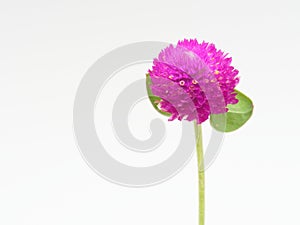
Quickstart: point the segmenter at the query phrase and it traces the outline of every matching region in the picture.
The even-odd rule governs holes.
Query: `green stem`
[[[198,172],[199,192],[199,225],[204,225],[205,219],[205,183],[204,164],[203,148],[202,135],[202,128],[200,124],[195,123],[195,133],[196,141],[198,168]]]

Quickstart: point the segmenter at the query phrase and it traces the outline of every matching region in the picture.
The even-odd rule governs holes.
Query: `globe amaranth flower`
[[[226,104],[235,104],[238,102],[234,88],[239,83],[238,72],[231,64],[232,59],[221,51],[216,49],[214,44],[203,42],[201,44],[195,39],[178,41],[176,46],[171,45],[161,51],[158,57],[154,59],[152,69],[148,70],[152,83],[150,87],[154,95],[162,99],[159,105],[161,110],[171,114],[169,120],[179,119],[180,120],[185,119],[190,121],[194,120],[199,124],[208,119],[210,114],[219,114],[227,111]]]

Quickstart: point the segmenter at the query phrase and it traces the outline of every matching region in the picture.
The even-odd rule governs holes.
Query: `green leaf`
[[[161,100],[161,98],[157,96],[154,96],[152,92],[150,87],[152,83],[151,79],[149,74],[146,74],[146,86],[149,99],[152,105],[155,109],[157,111],[161,114],[165,116],[169,116],[168,117],[172,114],[166,113],[168,112],[163,111],[159,108],[159,104]]]
[[[229,132],[234,131],[238,129],[244,125],[249,119],[251,116],[253,112],[253,104],[250,98],[249,98],[238,90],[234,90],[237,94],[236,98],[240,101],[236,104],[227,104],[228,110],[229,111],[223,114],[211,114],[210,117],[210,122],[211,126],[215,128],[217,130],[223,132]]]

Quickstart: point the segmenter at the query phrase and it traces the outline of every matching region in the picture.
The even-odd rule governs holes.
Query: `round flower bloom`
[[[194,120],[199,124],[207,120],[210,114],[219,114],[227,111],[226,104],[235,104],[238,102],[234,88],[239,83],[238,72],[231,64],[232,59],[221,51],[216,49],[214,44],[203,42],[199,44],[196,39],[190,40],[179,41],[176,46],[171,45],[160,52],[158,58],[154,59],[152,69],[148,71],[152,82],[150,87],[153,94],[161,98],[160,107],[162,111],[168,112],[171,116],[169,120],[179,119],[180,120],[185,119],[190,121]]]

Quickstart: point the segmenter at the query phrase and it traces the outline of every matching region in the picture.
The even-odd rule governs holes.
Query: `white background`
[[[105,1],[36,1],[7,1],[1,0],[0,5],[0,197],[0,225],[65,225],[128,224],[132,225],[175,224],[197,224],[197,175],[195,158],[174,178],[158,186],[141,189],[126,188],[110,183],[96,175],[85,163],[77,149],[73,135],[72,120],[72,107],[77,87],[86,70],[100,57],[112,49],[132,42],[150,40],[173,42],[185,38],[196,38],[214,43],[233,57],[233,65],[240,70],[241,81],[238,88],[253,98],[255,106],[253,118],[242,129],[227,135],[218,159],[207,171],[207,224],[254,225],[279,224],[299,225],[300,182],[299,113],[299,77],[300,25],[299,2],[290,0],[284,1],[241,1],[235,0],[191,1],[158,1],[119,0]]]

